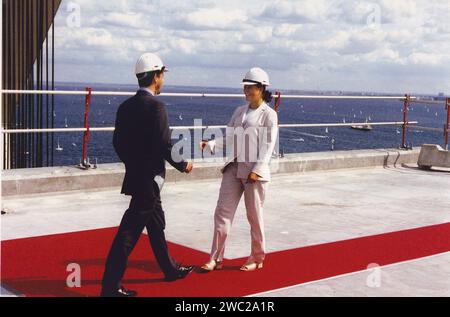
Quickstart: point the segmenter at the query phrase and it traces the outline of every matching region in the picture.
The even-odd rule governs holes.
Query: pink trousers
[[[224,257],[225,247],[226,240],[231,228],[237,207],[243,194],[244,196],[247,218],[251,228],[251,254],[247,263],[256,262],[263,262],[265,257],[265,236],[264,231],[263,208],[268,182],[258,182],[250,183],[245,179],[240,179],[236,177],[237,173],[237,163],[235,162],[227,166],[224,172],[218,201],[214,217],[214,231],[212,248],[211,253],[211,260],[222,261]]]

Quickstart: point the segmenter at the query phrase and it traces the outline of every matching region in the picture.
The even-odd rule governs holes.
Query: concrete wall
[[[95,189],[121,186],[124,175],[124,164],[100,164],[97,169],[83,170],[76,167],[63,167],[24,169],[2,171],[2,196],[26,195],[31,194],[77,190]],[[358,168],[390,166],[401,166],[401,164],[416,164],[421,148],[416,148],[410,151],[394,149],[362,150],[293,154],[287,155],[283,158],[272,160],[271,169],[274,174],[297,173],[304,173],[312,171]],[[168,167],[167,182],[188,181],[217,178],[221,177],[220,169],[223,163],[196,161],[194,165],[194,172],[188,176]]]

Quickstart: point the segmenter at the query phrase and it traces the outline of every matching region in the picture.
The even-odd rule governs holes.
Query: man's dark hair
[[[164,67],[162,70],[154,71],[147,72],[138,74],[136,76],[138,80],[140,89],[141,88],[145,88],[151,85],[155,76],[158,75],[159,75],[164,72]]]

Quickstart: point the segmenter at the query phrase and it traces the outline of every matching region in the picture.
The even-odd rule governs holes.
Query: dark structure
[[[54,18],[62,0],[2,0],[2,90],[54,90]],[[29,129],[52,128],[54,124],[54,96],[44,95],[2,94],[2,126],[6,129]],[[23,168],[49,166],[53,165],[53,157],[54,139],[51,133],[30,133],[26,134],[5,134],[3,140],[4,158],[2,164],[3,169]]]

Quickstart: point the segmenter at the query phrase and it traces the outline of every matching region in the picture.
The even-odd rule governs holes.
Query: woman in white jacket
[[[265,257],[265,241],[263,211],[263,207],[270,177],[269,163],[277,142],[278,134],[278,114],[266,104],[272,100],[272,94],[266,89],[269,85],[269,77],[265,71],[260,68],[252,68],[246,75],[243,81],[244,91],[248,105],[237,108],[228,125],[226,138],[222,139],[202,142],[201,148],[209,147],[212,152],[217,149],[226,148],[229,155],[222,171],[223,177],[214,218],[215,223],[210,261],[204,264],[200,269],[204,272],[222,269],[226,239],[230,231],[236,210],[243,193],[246,207],[247,216],[251,229],[251,255],[241,269],[243,271],[252,271],[262,268]]]

